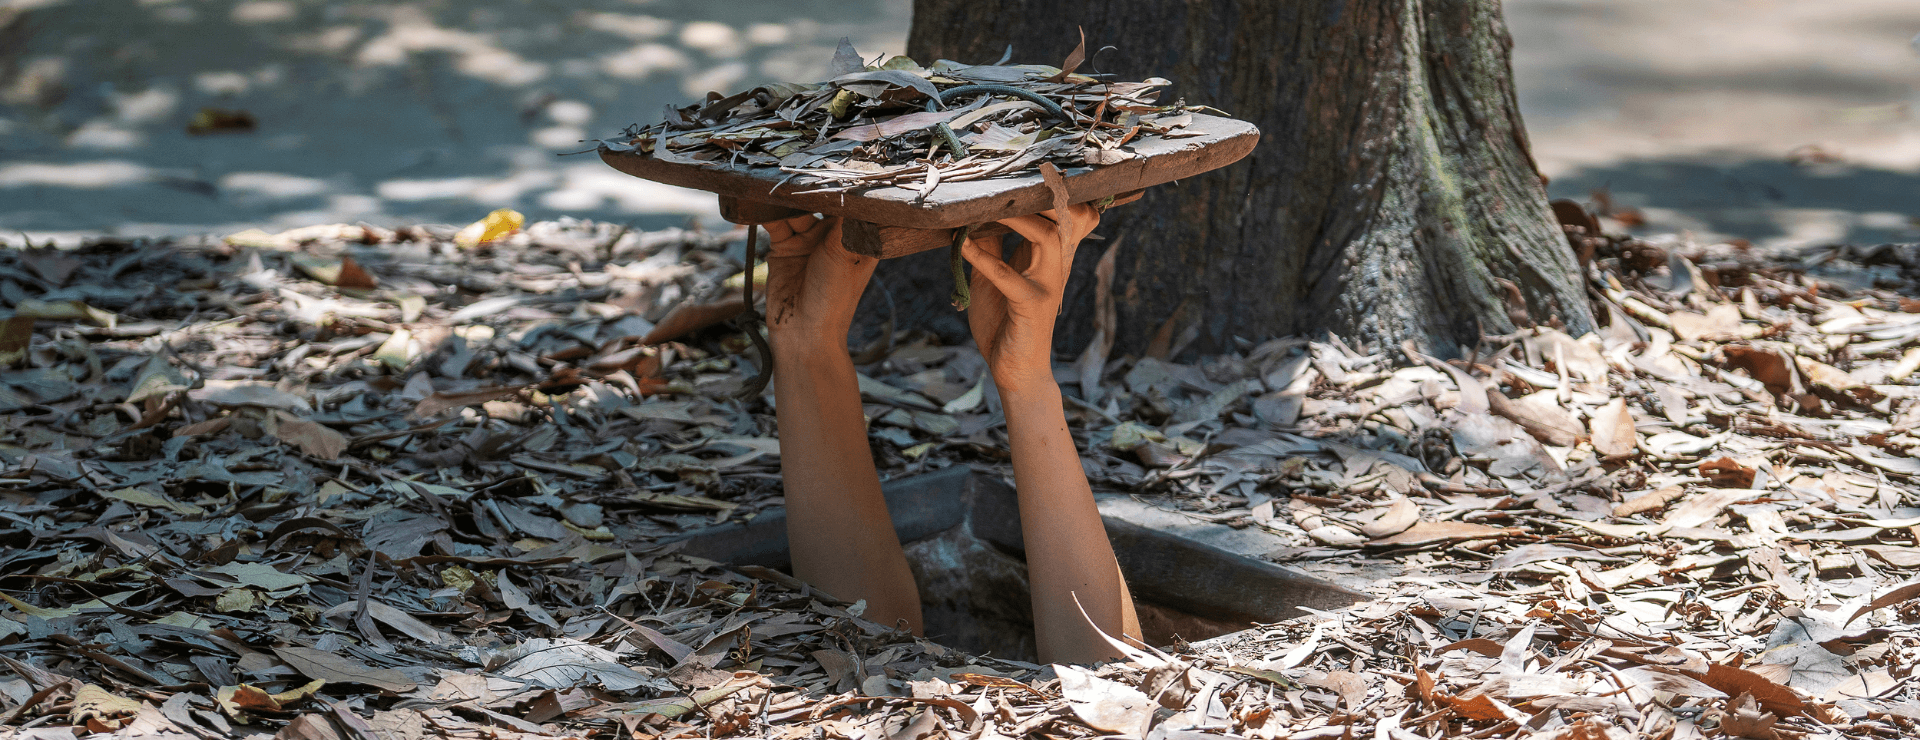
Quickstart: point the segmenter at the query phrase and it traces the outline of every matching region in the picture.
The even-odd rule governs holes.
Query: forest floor
[[[1274,563],[1390,563],[1402,574],[1371,583],[1371,600],[1197,643],[1123,647],[1129,659],[1101,666],[1046,666],[955,650],[860,618],[862,610],[766,568],[734,568],[678,553],[675,534],[764,515],[781,504],[771,393],[735,400],[753,367],[745,336],[721,322],[740,308],[739,233],[635,232],[608,223],[546,222],[478,246],[450,229],[334,226],[178,240],[99,239],[79,250],[0,253],[0,413],[0,714],[0,737],[778,737],[1504,738],[1909,737],[1919,732],[1920,568],[1919,302],[1920,249],[1836,247],[1786,263],[1728,243],[1664,250],[1626,238],[1596,239],[1589,283],[1607,329],[1578,339],[1544,326],[1485,340],[1466,361],[1442,362],[1402,349],[1281,338],[1218,357],[1184,358],[1175,332],[1146,356],[1061,361],[1072,426],[1094,486],[1181,517],[1280,537]],[[1008,478],[1003,417],[976,351],[905,334],[857,351],[875,456],[889,480],[960,464]]]

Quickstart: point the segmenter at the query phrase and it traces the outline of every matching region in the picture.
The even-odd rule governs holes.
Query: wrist
[[[797,334],[785,334],[769,331],[769,344],[778,362],[805,364],[841,363],[850,364],[851,360],[843,339],[836,341],[823,339],[820,335],[811,333]],[[844,332],[837,336],[845,337]]]
[[[1049,367],[1046,371],[1011,371],[994,373],[995,385],[1004,403],[1021,404],[1037,402],[1044,403],[1050,402],[1056,404],[1061,403],[1059,386]]]

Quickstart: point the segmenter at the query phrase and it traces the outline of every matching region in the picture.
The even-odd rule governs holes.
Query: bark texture
[[[1081,68],[1132,80],[1161,75],[1177,83],[1166,97],[1213,106],[1261,127],[1264,139],[1252,155],[1230,168],[1151,190],[1141,202],[1109,212],[1098,233],[1123,240],[1112,285],[1119,318],[1115,353],[1139,353],[1171,317],[1176,335],[1196,327],[1198,351],[1231,350],[1232,340],[1327,332],[1383,350],[1408,339],[1435,354],[1454,355],[1481,335],[1514,330],[1499,280],[1515,283],[1534,322],[1560,321],[1577,337],[1593,324],[1576,262],[1554,220],[1528,148],[1511,81],[1510,44],[1497,0],[917,0],[908,52],[914,59],[992,63],[1011,43],[1015,61],[1059,64],[1085,27],[1089,50],[1112,45]],[[943,251],[883,264],[883,279],[903,323],[955,335],[965,324],[941,306],[949,284]],[[1088,241],[1077,255],[1075,281],[1056,336],[1056,350],[1077,353],[1092,335],[1093,267],[1106,245]]]

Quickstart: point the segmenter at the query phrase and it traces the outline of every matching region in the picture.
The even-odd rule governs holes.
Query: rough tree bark
[[[1198,327],[1198,351],[1231,350],[1232,340],[1327,332],[1389,351],[1407,339],[1436,354],[1455,355],[1481,336],[1515,330],[1501,280],[1515,284],[1533,322],[1560,322],[1576,337],[1594,324],[1576,263],[1553,217],[1531,156],[1511,82],[1510,41],[1496,0],[916,0],[908,55],[921,61],[993,62],[1011,43],[1015,62],[1059,63],[1085,28],[1089,49],[1112,45],[1081,70],[1114,73],[1129,81],[1159,75],[1177,83],[1166,97],[1214,106],[1261,127],[1263,141],[1248,159],[1221,171],[1150,191],[1141,202],[1109,212],[1099,233],[1122,240],[1113,287],[1119,317],[1115,354],[1141,351],[1164,322],[1179,313],[1177,328]],[[960,335],[965,325],[937,305],[949,286],[943,250],[887,263],[882,272],[904,324]],[[1073,292],[1056,334],[1056,350],[1078,353],[1092,334],[1092,269],[1105,246],[1089,241],[1077,256]]]

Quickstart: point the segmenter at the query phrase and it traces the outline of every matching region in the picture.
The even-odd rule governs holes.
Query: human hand
[[[780,356],[826,348],[844,352],[844,342],[861,295],[879,260],[851,253],[842,246],[842,222],[839,217],[820,218],[810,215],[765,224],[772,243],[768,257],[767,318],[770,339]]]
[[[1000,221],[1025,238],[1010,264],[1002,259],[999,238],[969,239],[963,248],[963,255],[976,271],[970,283],[972,296],[968,319],[977,344],[994,376],[996,384],[1004,393],[1052,383],[1051,337],[1075,251],[1081,240],[1097,226],[1101,212],[1087,203],[1068,207],[1064,215],[1051,210]]]

